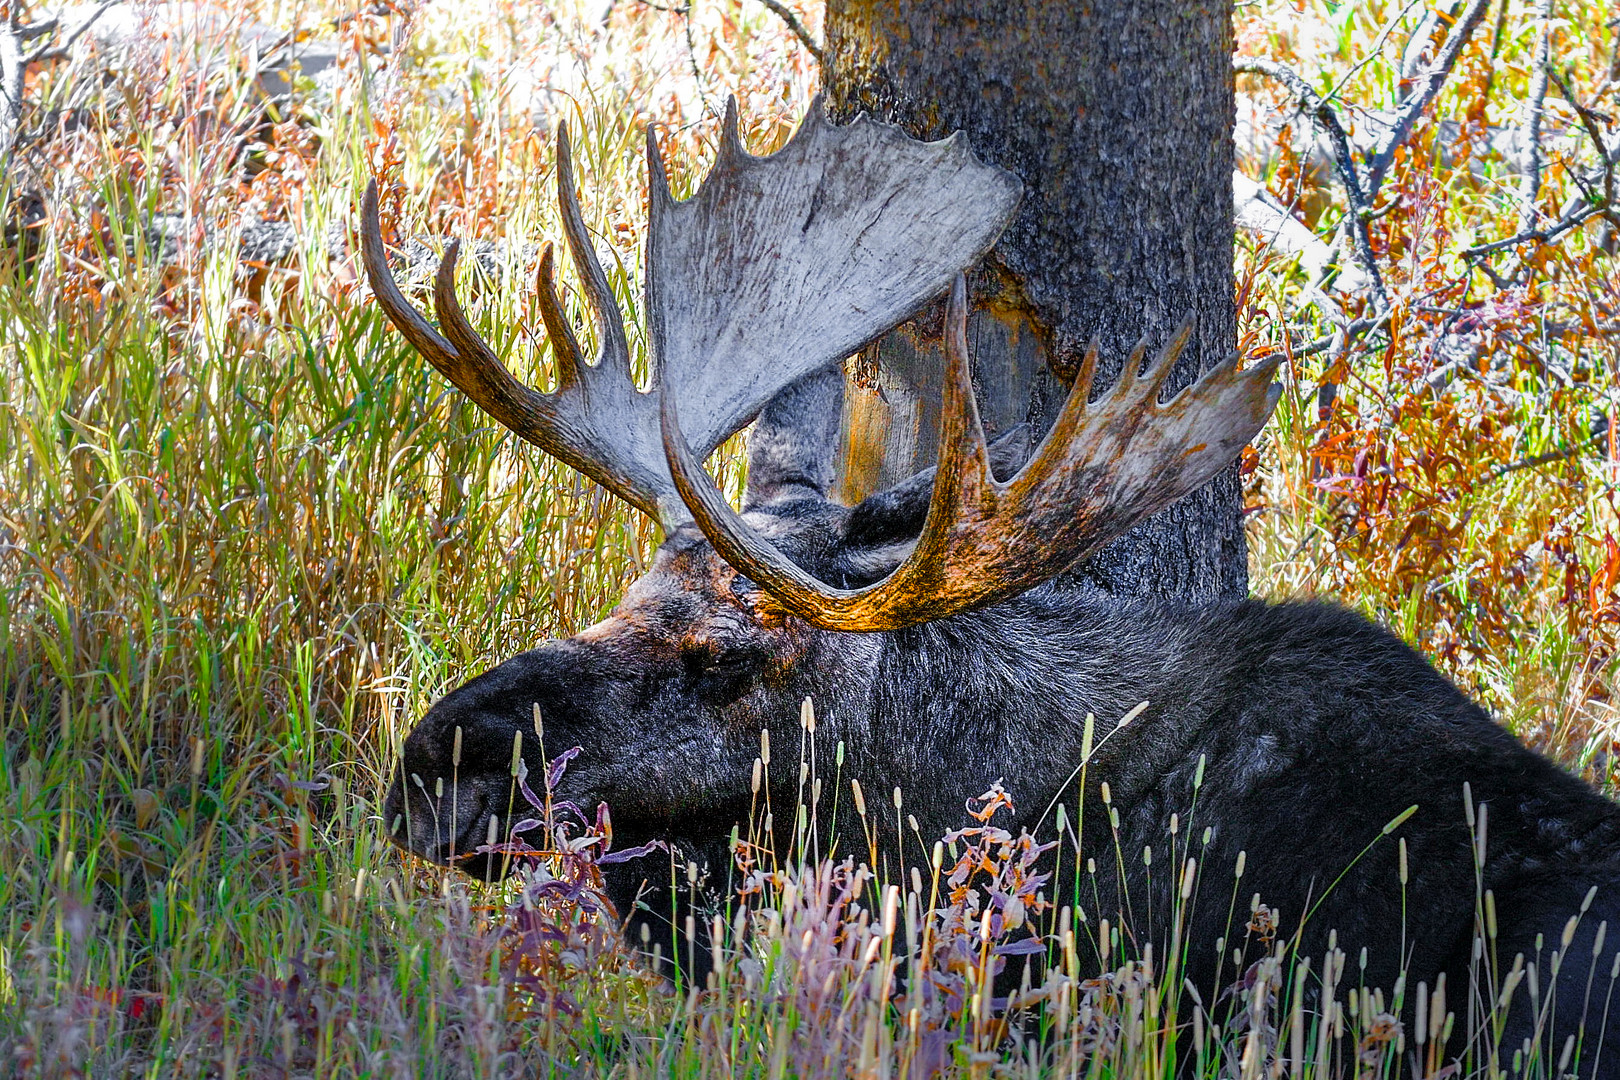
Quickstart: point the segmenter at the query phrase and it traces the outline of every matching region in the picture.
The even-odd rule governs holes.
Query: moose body
[[[575,261],[598,314],[602,359],[584,365],[542,259],[541,309],[560,359],[560,391],[548,398],[516,383],[467,325],[453,294],[453,254],[441,269],[436,295],[441,336],[392,285],[368,195],[367,266],[380,303],[421,352],[501,421],[662,519],[666,535],[651,567],[602,623],[512,658],[442,698],[409,735],[384,810],[396,840],[421,855],[490,878],[507,869],[487,841],[511,831],[513,743],[543,716],[545,737],[520,741],[531,770],[550,752],[581,747],[555,794],[583,806],[608,803],[619,848],[659,838],[724,881],[733,828],[749,828],[762,729],[780,750],[765,779],[773,806],[791,809],[800,795],[796,747],[810,737],[823,763],[842,742],[845,772],[875,796],[899,789],[924,838],[961,826],[964,802],[1002,781],[1021,815],[1003,827],[1049,831],[1051,806],[1064,801],[1096,868],[1051,890],[1145,941],[1163,941],[1186,857],[1196,858],[1204,884],[1186,909],[1187,979],[1211,1003],[1261,947],[1243,933],[1255,894],[1305,956],[1364,952],[1363,985],[1434,988],[1444,975],[1453,1013],[1495,994],[1478,984],[1480,939],[1498,977],[1521,955],[1538,969],[1537,994],[1516,997],[1503,1046],[1534,1036],[1548,1058],[1584,1025],[1580,1075],[1620,1076],[1620,1023],[1606,1025],[1611,953],[1594,956],[1605,922],[1620,930],[1620,808],[1518,742],[1403,642],[1363,619],[1329,605],[1149,605],[1057,586],[1053,575],[1212,476],[1265,421],[1270,371],[1217,367],[1167,404],[1158,397],[1180,345],[1174,342],[1144,370],[1139,349],[1112,388],[1091,401],[1092,352],[1051,432],[1032,453],[1018,430],[986,445],[967,378],[964,266],[983,254],[1016,202],[1004,176],[941,144],[918,144],[866,120],[837,130],[813,117],[779,156],[753,159],[740,150],[733,113],[714,175],[688,204],[669,202],[654,146],[649,317],[658,377],[657,393],[635,393],[611,296],[584,236],[563,135],[559,150],[559,195]],[[833,363],[954,280],[946,323],[948,373],[939,466],[848,509],[827,499],[843,381]],[[843,314],[802,302],[803,275],[785,255],[751,249],[686,283],[698,298],[673,300],[672,250],[695,266],[689,235],[755,240],[765,220],[816,259],[888,282],[867,260],[938,261],[882,304],[862,293]],[[674,867],[656,858],[605,867],[614,903],[674,955],[687,890],[671,890]],[[744,307],[787,309],[806,322],[783,364],[749,359],[719,300],[737,274],[788,275],[749,290]],[[743,514],[725,505],[697,462],[755,415]],[[890,850],[924,862],[922,846],[872,815]],[[839,220],[864,167],[885,175]],[[728,383],[713,373],[728,349],[742,371]],[[818,718],[812,735],[798,721],[807,696]],[[1095,717],[1091,758],[1083,757],[1087,716]]]
[[[1193,947],[1184,973],[1209,1001],[1246,966],[1216,952],[1217,941],[1242,942],[1253,894],[1277,913],[1278,929],[1320,962],[1330,934],[1350,957],[1367,948],[1366,985],[1392,988],[1403,971],[1408,988],[1446,973],[1453,1011],[1468,991],[1479,896],[1493,892],[1501,958],[1540,956],[1544,995],[1552,951],[1569,951],[1558,985],[1564,1027],[1542,1034],[1554,1053],[1582,1018],[1600,1023],[1607,1000],[1585,1001],[1593,938],[1601,921],[1620,928],[1620,809],[1518,742],[1403,642],[1354,613],[1319,604],[1146,605],[1040,587],[1010,601],[902,630],[873,634],[759,628],[729,569],[700,536],[676,534],[612,616],[574,639],[546,644],[484,674],[439,702],[406,741],[404,770],[444,776],[454,727],[464,729],[461,817],[438,850],[411,845],[440,861],[483,844],[490,814],[509,806],[512,732],[529,730],[538,703],[550,747],[582,747],[556,794],[585,806],[607,801],[620,847],[661,838],[724,881],[732,827],[747,824],[761,727],[779,748],[800,745],[799,701],[815,701],[817,754],[824,763],[842,740],[846,771],[876,796],[899,787],[925,838],[963,825],[965,801],[1002,780],[1022,816],[999,824],[1051,834],[1050,805],[1064,799],[1083,826],[1079,849],[1098,859],[1080,904],[1162,947],[1178,881],[1171,844],[1199,859],[1205,878],[1185,932]],[[656,857],[605,868],[613,901],[669,955],[706,955],[678,938],[670,867]],[[839,512],[813,504],[785,507],[764,527],[805,533],[827,549],[794,553],[825,572]],[[795,805],[797,756],[770,772],[774,806]],[[1486,828],[1487,855],[1478,883],[1464,784]],[[1083,793],[1077,776],[1086,714],[1100,718]],[[1567,947],[1560,937],[1595,885],[1599,890]],[[462,865],[479,876],[502,872],[495,857],[475,856]],[[1534,1024],[1523,1008],[1505,1046],[1515,1047]],[[1119,818],[1117,841],[1099,791],[1105,781]],[[405,814],[403,783],[394,784],[387,816]],[[1399,882],[1399,842],[1407,843],[1408,883]],[[1143,701],[1148,706],[1116,733],[1111,726]],[[1418,809],[1389,836],[1381,830],[1413,805]],[[1139,858],[1147,846],[1159,853],[1157,874]],[[845,797],[845,834],[859,835]],[[1241,882],[1232,878],[1240,851],[1246,864]],[[469,761],[494,765],[482,779]]]

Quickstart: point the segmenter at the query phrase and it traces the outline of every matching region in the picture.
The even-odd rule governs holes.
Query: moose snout
[[[426,779],[404,767],[396,769],[385,800],[384,817],[389,839],[406,850],[439,865],[453,866],[490,881],[502,875],[496,863],[506,862],[476,851],[489,843],[493,832],[496,844],[506,839],[504,815],[489,807],[475,785],[464,786]]]

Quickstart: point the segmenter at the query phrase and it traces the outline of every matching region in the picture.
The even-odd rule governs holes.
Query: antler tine
[[[735,95],[728,95],[726,108],[722,123],[722,132],[720,144],[720,153],[722,157],[733,162],[739,161],[747,155],[742,143],[740,133],[740,126],[737,103]]]
[[[1120,399],[1131,396],[1137,391],[1147,347],[1147,340],[1144,335],[1136,344],[1122,366],[1108,395],[1111,399]]]
[[[660,212],[665,212],[675,204],[669,187],[667,171],[664,166],[654,127],[650,123],[645,130],[645,141],[649,188],[649,218],[654,220]]]
[[[460,304],[454,285],[455,270],[459,260],[460,240],[452,240],[448,245],[435,273],[433,300],[441,330],[454,346],[458,354],[473,360],[472,374],[485,377],[498,387],[501,380],[489,380],[487,374],[491,366],[501,367],[500,362],[488,345],[471,325]]]
[[[966,338],[967,298],[965,276],[959,273],[953,280],[945,325],[946,374],[942,389],[941,426],[935,484],[924,526],[912,555],[889,580],[904,584],[903,571],[916,575],[919,569],[940,570],[962,507],[979,504],[987,484],[993,482],[989,466],[988,449],[973,390]]]
[[[1071,398],[1077,394],[1083,407],[1087,403],[1094,380],[1099,357],[1100,347],[1099,341],[1094,337],[1088,345],[1081,364],[1071,387]]]
[[[751,579],[793,611],[801,613],[821,608],[821,598],[828,592],[841,593],[814,579],[742,521],[703,469],[681,429],[674,394],[660,395],[660,419],[662,440],[674,485],[699,528],[729,565]]]
[[[451,242],[435,273],[434,304],[443,331],[435,330],[403,295],[389,270],[381,234],[375,181],[371,182],[363,199],[361,233],[365,268],[378,303],[411,344],[451,382],[503,426],[591,478],[651,516],[668,518],[673,493],[655,443],[650,443],[654,405],[629,382],[627,362],[620,380],[602,380],[592,399],[579,384],[579,350],[550,283],[550,266],[542,266],[541,309],[559,356],[559,391],[546,396],[513,377],[470,323],[456,296],[454,277],[460,243]],[[611,340],[611,328],[602,335]]]
[[[362,201],[361,240],[362,260],[378,305],[412,345],[439,370],[449,377],[452,370],[460,366],[461,360],[453,345],[437,332],[408,301],[398,287],[387,264],[387,257],[381,231],[376,180],[368,182]]]
[[[583,365],[583,354],[576,337],[563,309],[556,288],[554,277],[554,250],[552,244],[548,243],[543,248],[537,272],[537,300],[548,337],[552,344],[557,367],[559,393],[567,392],[581,382]]]
[[[597,363],[621,374],[626,379],[630,378],[628,342],[622,318],[610,285],[595,252],[577,197],[570,141],[566,122],[559,125],[557,153],[558,199],[568,248],[597,321],[600,342]]]
[[[1145,393],[1156,401],[1164,383],[1170,375],[1181,354],[1191,339],[1194,326],[1194,317],[1189,313],[1178,326],[1171,339],[1163,348],[1153,362],[1145,376],[1148,386]]]
[[[1120,375],[1119,383],[1094,406],[1086,405],[1097,350],[1090,349],[1057,422],[1028,464],[1005,485],[990,475],[985,442],[972,395],[965,336],[965,282],[954,282],[946,329],[948,368],[941,425],[940,461],[926,523],[910,555],[887,579],[860,590],[841,590],[814,580],[746,526],[709,482],[695,483],[700,470],[681,438],[670,403],[663,411],[665,442],[678,488],[693,510],[696,522],[726,560],[761,586],[781,608],[823,628],[850,631],[890,631],[1009,598],[1049,578],[1203,483],[1226,465],[1263,425],[1278,397],[1271,380],[1276,360],[1239,373],[1234,360],[1220,364],[1168,403],[1157,402],[1159,388],[1191,334],[1185,323],[1144,377],[1130,378],[1146,349],[1140,347]]]

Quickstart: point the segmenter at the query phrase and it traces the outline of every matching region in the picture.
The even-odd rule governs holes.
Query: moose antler
[[[567,125],[559,125],[557,155],[558,198],[568,246],[597,319],[600,348],[595,362],[587,364],[555,290],[552,245],[544,248],[538,272],[539,306],[557,362],[558,390],[547,396],[514,378],[470,324],[457,299],[453,283],[460,243],[452,242],[436,272],[434,299],[442,335],[403,296],[389,271],[381,234],[375,180],[367,187],[362,206],[362,252],[368,277],[379,305],[412,345],[457,387],[505,427],[588,476],[647,514],[662,517],[670,510],[659,501],[671,491],[667,471],[654,436],[656,401],[634,387],[624,325],[605,275],[591,245],[575,190]]]
[[[436,275],[435,304],[442,332],[435,330],[403,297],[387,269],[373,187],[365,195],[363,230],[365,265],[379,303],[412,344],[458,387],[497,420],[672,528],[692,518],[672,479],[662,445],[657,401],[669,400],[687,420],[687,445],[702,460],[786,386],[854,352],[946,288],[952,275],[987,252],[1012,215],[1022,187],[1011,174],[976,161],[960,136],[925,144],[865,117],[838,128],[826,122],[818,99],[789,143],[773,156],[753,157],[740,144],[735,101],[728,105],[718,160],[696,195],[679,204],[671,197],[654,136],[648,132],[650,207],[647,306],[657,389],[641,394],[632,381],[623,324],[590,243],[575,193],[566,130],[559,131],[558,188],[568,245],[598,319],[601,351],[596,364],[585,363],[552,284],[549,248],[540,266],[540,308],[558,363],[558,391],[543,395],[515,379],[471,327],[456,298],[452,282],[457,250],[452,244]]]
[[[1088,351],[1061,414],[1031,460],[1006,484],[994,480],[972,390],[966,351],[966,280],[955,276],[945,330],[948,365],[941,420],[940,459],[926,523],[910,556],[884,580],[858,591],[833,588],[810,576],[754,531],[727,504],[685,443],[674,398],[666,395],[661,410],[663,441],[675,483],[702,531],[729,565],[751,578],[786,610],[822,628],[850,631],[892,630],[989,604],[1027,590],[1129,530],[1134,524],[1208,481],[1262,428],[1281,391],[1270,384],[1277,358],[1239,373],[1234,355],[1164,404],[1157,401],[1160,389],[1192,333],[1186,322],[1145,373],[1140,372],[1146,346],[1137,345],[1108,394],[1087,405],[1097,357],[1095,344]]]

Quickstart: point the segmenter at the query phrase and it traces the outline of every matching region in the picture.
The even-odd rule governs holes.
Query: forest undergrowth
[[[749,149],[782,145],[819,84],[815,59],[775,11],[749,0],[697,5],[471,2],[343,8],[266,3],[140,12],[147,31],[123,43],[58,26],[35,36],[6,175],[0,297],[0,1073],[19,1076],[992,1075],[1335,1077],[1563,1074],[1580,1047],[1499,1047],[1487,1036],[1524,974],[1488,964],[1483,990],[1362,986],[1356,955],[1303,957],[1238,866],[1203,866],[1208,823],[1190,812],[1152,852],[1078,851],[1073,807],[1056,805],[1035,837],[1002,829],[1017,776],[965,807],[960,831],[919,841],[933,870],[899,873],[860,835],[806,860],[818,808],[807,794],[793,851],[743,833],[711,919],[713,977],[696,986],[655,977],[620,942],[598,878],[612,827],[551,802],[563,759],[522,784],[553,840],[512,883],[484,887],[406,856],[389,844],[376,806],[404,733],[431,701],[472,673],[599,618],[646,562],[657,537],[635,513],[494,426],[400,340],[369,301],[355,251],[358,194],[375,175],[407,282],[449,236],[478,241],[462,284],[474,321],[515,369],[545,388],[550,374],[530,283],[539,242],[561,234],[552,193],[555,127],[570,124],[586,215],[645,370],[638,287],[645,216],[642,130],[655,123],[677,196],[708,169],[726,96],[736,95]],[[1620,631],[1620,516],[1616,512],[1620,289],[1614,171],[1620,163],[1620,28],[1593,4],[1506,1],[1441,5],[1260,0],[1238,9],[1243,167],[1315,240],[1303,249],[1244,232],[1236,250],[1241,349],[1250,358],[1287,351],[1282,406],[1244,462],[1254,592],[1332,598],[1390,625],[1533,745],[1612,793],[1620,788],[1620,722],[1612,702]],[[1195,904],[1229,905],[1265,950],[1217,1002],[1184,992],[1177,973],[1187,952],[1231,943],[1143,940],[1085,910],[1089,862],[1128,857],[1163,867],[1180,899],[1172,929]],[[333,42],[335,66],[267,97],[265,70],[308,39]],[[858,792],[859,808],[905,835],[905,792]],[[1448,55],[1447,74],[1398,140],[1385,137]],[[1458,1024],[1484,1032],[1452,1072],[1439,1049]],[[761,746],[759,769],[800,769],[802,749]],[[1331,149],[1335,125],[1370,163],[1346,174]],[[249,22],[288,31],[272,50],[242,44]],[[734,491],[742,467],[735,442],[716,461]],[[1101,978],[1080,965],[1077,940],[1109,958]],[[841,757],[817,766],[846,789]]]

